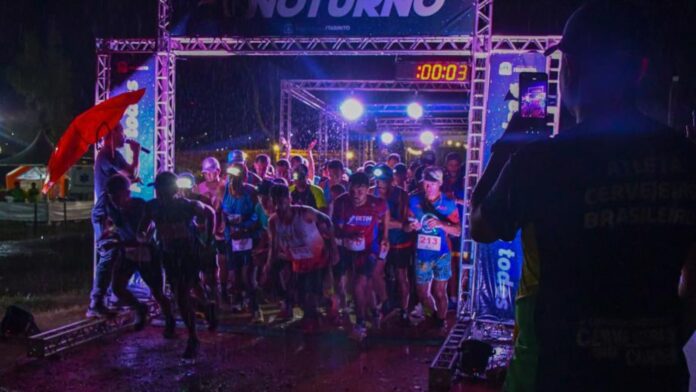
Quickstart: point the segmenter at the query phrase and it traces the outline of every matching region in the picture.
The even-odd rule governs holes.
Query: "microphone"
[[[132,143],[130,142],[136,143],[140,145],[140,150],[145,153],[149,155],[151,151],[147,148],[141,145],[140,143],[133,139],[128,138],[124,141],[127,143]]]

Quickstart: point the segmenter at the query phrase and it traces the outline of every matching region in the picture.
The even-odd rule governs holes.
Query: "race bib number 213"
[[[441,238],[438,236],[419,234],[417,240],[417,249],[421,250],[440,251],[441,249]]]

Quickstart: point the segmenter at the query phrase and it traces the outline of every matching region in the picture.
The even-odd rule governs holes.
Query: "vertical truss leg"
[[[349,150],[349,128],[344,122],[338,125],[340,137],[340,141],[341,149],[340,147],[341,154],[341,158],[347,168],[349,164],[347,157],[347,153]]]
[[[562,53],[559,50],[546,58],[546,69],[549,76],[548,83],[549,81],[549,99],[555,103],[554,105],[549,107],[548,110],[553,116],[553,133],[557,135],[559,129],[561,106],[560,74]]]
[[[279,134],[279,139],[284,138],[287,144],[288,153],[291,153],[292,144],[291,137],[292,115],[291,117],[292,107],[292,97],[290,92],[287,88],[287,84],[284,80],[281,84],[280,105],[280,110],[279,117],[280,121]]]
[[[95,105],[100,103],[109,98],[110,88],[111,62],[111,54],[101,54],[97,54],[97,75],[95,85]],[[93,278],[95,277],[96,273],[97,253],[96,242],[94,242],[93,249]],[[94,147],[94,156],[96,160],[97,153],[101,147],[101,142],[97,142]],[[94,194],[94,201],[96,202],[98,195]]]
[[[156,54],[156,88],[155,97],[156,101],[155,120],[155,144],[156,148],[155,167],[156,174],[163,171],[170,171],[174,169],[175,134],[174,126],[175,78],[175,55],[167,52],[160,52]]]
[[[458,307],[458,313],[460,317],[473,316],[475,309],[477,278],[476,268],[477,262],[476,245],[471,238],[470,227],[470,201],[473,190],[483,170],[483,147],[482,143],[485,130],[485,118],[488,102],[488,89],[490,73],[490,64],[493,0],[479,0],[476,4],[475,34],[472,49],[473,54],[471,78],[470,105],[467,140],[467,154],[465,167],[464,190],[464,215],[462,219],[462,239],[460,247],[460,269],[458,291],[459,296]],[[468,279],[466,290],[462,287],[465,275]]]
[[[155,115],[155,173],[174,170],[175,132],[174,128],[175,98],[175,69],[176,57],[171,51],[171,40],[168,28],[170,21],[172,8],[169,0],[158,0],[158,34],[156,60]]]

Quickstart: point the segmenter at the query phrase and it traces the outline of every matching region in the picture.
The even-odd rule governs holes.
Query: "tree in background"
[[[68,124],[74,114],[74,94],[72,82],[73,77],[71,60],[65,53],[63,46],[63,41],[53,22],[48,29],[43,40],[37,30],[26,31],[22,49],[5,71],[6,80],[13,89],[24,98],[25,108],[36,115],[25,117],[25,121],[14,126],[22,132],[34,132],[38,129],[49,129],[49,138],[56,140],[62,131]]]

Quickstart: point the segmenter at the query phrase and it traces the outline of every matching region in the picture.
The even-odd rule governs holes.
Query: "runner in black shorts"
[[[226,249],[224,237],[224,220],[222,219],[220,206],[222,195],[224,190],[225,182],[220,176],[221,172],[221,167],[219,161],[213,156],[205,158],[202,162],[202,167],[201,171],[205,180],[197,184],[194,189],[194,193],[204,196],[210,201],[209,205],[215,210],[216,216],[216,223],[214,243],[217,279],[219,283],[219,298],[218,302],[230,303],[227,287],[228,279],[228,274],[226,262]]]
[[[193,253],[197,260],[199,267],[200,282],[194,286],[193,292],[197,300],[196,307],[199,312],[203,313],[211,331],[217,329],[217,313],[219,302],[216,274],[217,270],[216,261],[216,255],[214,247],[214,237],[207,237],[206,234],[214,230],[200,230],[197,226],[198,222],[194,220],[191,225],[190,229],[195,240],[194,245]],[[207,196],[193,192],[196,186],[195,176],[188,172],[180,173],[177,179],[177,186],[179,189],[179,196],[187,199],[199,201],[213,208],[211,201]]]
[[[149,201],[146,206],[145,216],[140,224],[138,232],[141,239],[147,238],[144,234],[154,222],[156,234],[157,251],[163,263],[167,279],[177,300],[181,316],[188,330],[189,337],[183,358],[192,358],[196,356],[199,343],[196,333],[195,317],[190,296],[191,290],[198,281],[198,273],[200,268],[194,253],[195,239],[192,235],[191,228],[194,217],[208,230],[207,237],[213,236],[212,229],[215,224],[215,215],[213,209],[200,202],[175,197],[177,193],[176,174],[169,172],[163,172],[158,174],[155,180],[155,185],[157,198]],[[173,330],[174,325],[166,325],[167,330]]]
[[[408,223],[408,194],[403,188],[393,185],[393,169],[383,164],[377,166],[374,172],[376,180],[375,195],[387,201],[390,218],[390,222],[388,234],[389,244],[389,250],[386,257],[386,266],[395,270],[401,311],[401,317],[403,321],[408,321],[409,290],[408,268],[412,266],[413,252],[412,235],[403,231],[403,225]]]
[[[356,306],[356,323],[354,327],[354,336],[360,339],[364,338],[366,333],[365,319],[371,287],[370,283],[381,246],[388,249],[388,242],[385,237],[381,244],[378,240],[381,229],[384,234],[389,224],[389,214],[387,214],[387,205],[385,201],[369,194],[369,177],[364,173],[355,173],[349,179],[349,192],[342,195],[335,200],[332,217],[336,232],[336,236],[341,242],[340,246],[341,259],[336,269],[339,275],[347,270],[352,272],[354,281],[353,288],[353,294]]]

